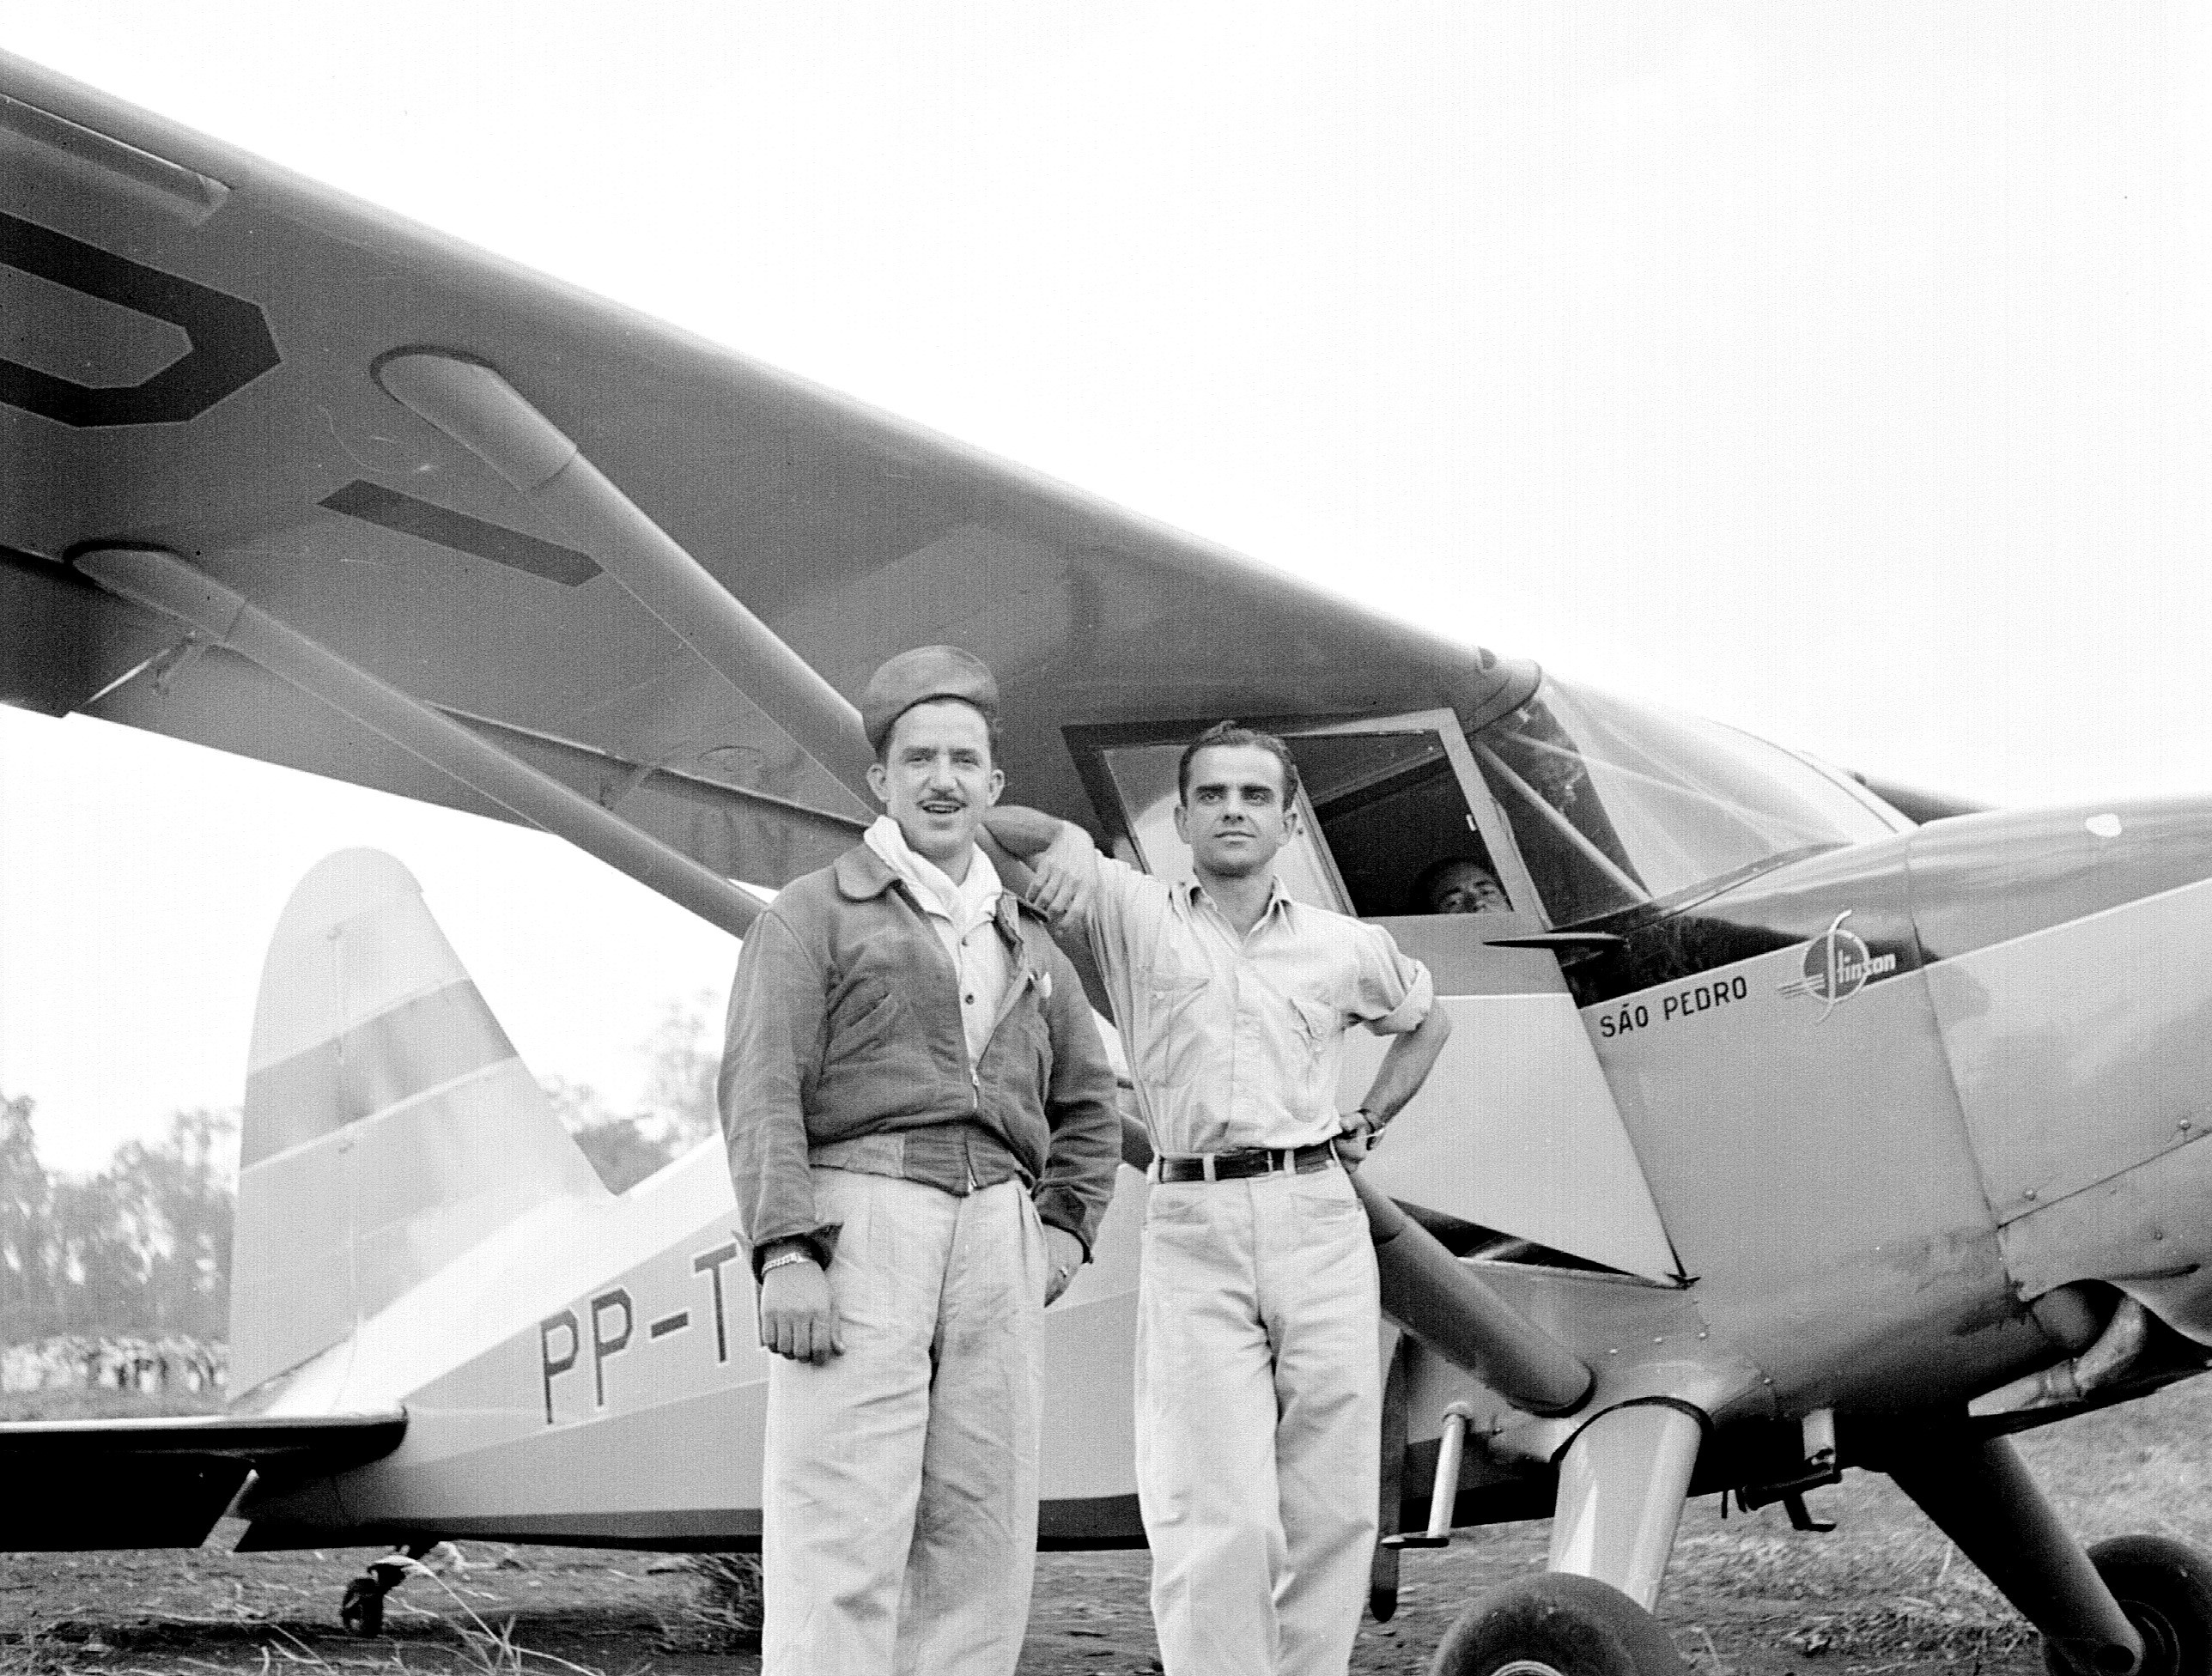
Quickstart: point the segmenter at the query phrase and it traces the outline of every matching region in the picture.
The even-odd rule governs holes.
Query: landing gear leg
[[[1614,1587],[1648,1612],[1655,1603],[1676,1533],[1705,1426],[1691,1410],[1668,1403],[1638,1403],[1611,1410],[1582,1430],[1561,1459],[1548,1570],[1596,1578]]]
[[[2079,1676],[2130,1676],[2143,1661],[2146,1641],[2101,1570],[2061,1524],[2008,1438],[1977,1439],[1948,1427],[1893,1439],[1872,1457],[2044,1636],[2051,1667]]]
[[[1431,1676],[1681,1676],[1685,1667],[1650,1610],[1668,1558],[1705,1429],[1699,1415],[1670,1403],[1637,1403],[1607,1412],[1583,1429],[1561,1459],[1548,1575],[1509,1585],[1483,1596],[1452,1626],[1431,1664]]]
[[[404,1580],[410,1568],[407,1562],[421,1560],[437,1544],[434,1539],[406,1544],[389,1558],[372,1564],[366,1574],[349,1582],[343,1594],[339,1614],[342,1625],[350,1632],[368,1638],[381,1635],[385,1597]]]

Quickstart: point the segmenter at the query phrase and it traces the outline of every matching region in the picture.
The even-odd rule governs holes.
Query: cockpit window
[[[1472,815],[1442,735],[1433,727],[1400,732],[1365,731],[1291,735],[1285,740],[1297,762],[1309,802],[1354,911],[1362,917],[1510,910],[1511,906]]]
[[[1285,887],[1296,900],[1364,917],[1537,911],[1556,926],[1573,925],[1648,901],[1676,897],[1717,880],[1790,857],[1882,838],[1901,829],[1897,817],[1813,763],[1733,729],[1547,678],[1522,707],[1463,737],[1447,710],[1281,727],[1300,774],[1300,829],[1275,859]],[[1175,830],[1177,759],[1200,724],[1107,731],[1076,743],[1079,757],[1103,770],[1100,806],[1117,804],[1136,859],[1163,878],[1189,877],[1189,853]]]
[[[1768,859],[1887,836],[1893,829],[1874,808],[1801,759],[1732,729],[1547,679],[1528,703],[1468,738],[1479,768],[1512,827],[1517,845],[1554,924],[1575,923],[1650,899],[1669,896]]]

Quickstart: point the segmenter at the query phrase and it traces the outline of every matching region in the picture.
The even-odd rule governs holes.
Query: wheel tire
[[[1456,1621],[1439,1645],[1429,1676],[1685,1676],[1686,1668],[1658,1621],[1617,1589],[1593,1579],[1563,1574],[1550,1574],[1510,1584],[1480,1599]]]
[[[341,1601],[340,1618],[342,1626],[353,1633],[368,1638],[381,1635],[385,1592],[373,1577],[359,1577],[349,1582]]]
[[[2212,1557],[2185,1543],[2154,1535],[2128,1535],[2097,1543],[2087,1551],[2091,1562],[2144,1639],[2146,1649],[2136,1676],[2212,1676]],[[2045,1664],[2054,1676],[2080,1676],[2046,1641]]]

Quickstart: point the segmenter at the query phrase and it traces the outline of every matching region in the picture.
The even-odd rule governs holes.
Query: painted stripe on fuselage
[[[248,1074],[245,1104],[250,1120],[241,1126],[241,1169],[512,1057],[515,1051],[472,982],[465,981],[407,1001],[330,1040]]]

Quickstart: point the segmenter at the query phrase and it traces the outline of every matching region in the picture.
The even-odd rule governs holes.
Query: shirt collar
[[[1258,923],[1265,923],[1279,911],[1286,914],[1294,903],[1278,874],[1271,878],[1269,899]],[[1195,877],[1182,880],[1178,888],[1187,908],[1194,908],[1201,901],[1213,907],[1218,914],[1222,911]]]

